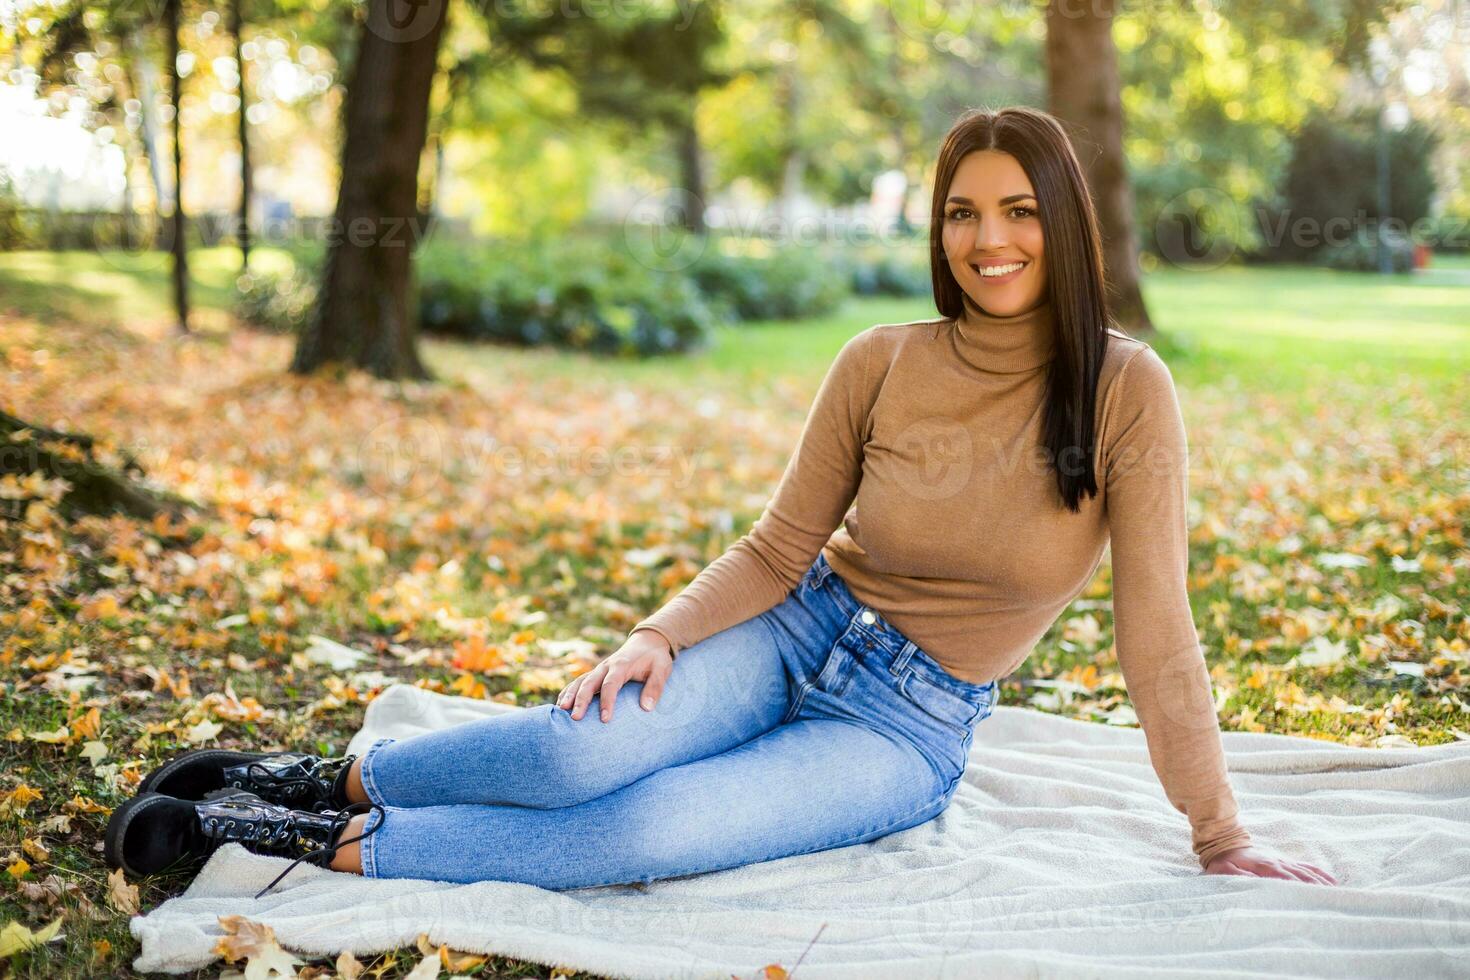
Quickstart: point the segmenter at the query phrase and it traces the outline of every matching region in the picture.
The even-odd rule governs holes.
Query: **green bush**
[[[14,189],[12,180],[7,172],[0,170],[0,251],[19,249],[27,244],[20,213],[20,201]]]
[[[1444,214],[1427,220],[1424,225],[1425,232],[1421,238],[1423,242],[1433,247],[1434,251],[1446,253],[1462,253],[1470,251],[1470,216],[1464,215]]]
[[[842,272],[811,249],[785,247],[761,256],[727,254],[718,248],[708,249],[686,270],[700,290],[711,302],[741,320],[796,319],[828,313],[838,308],[849,292],[850,286]]]
[[[882,255],[872,260],[853,260],[848,265],[852,291],[860,295],[868,296],[877,295],[906,297],[932,294],[933,284],[929,266],[902,261],[892,255]]]
[[[270,332],[288,334],[297,333],[311,312],[316,294],[314,271],[299,269],[291,275],[253,272],[243,273],[236,281],[237,294],[234,311],[240,318]]]
[[[1355,271],[1377,271],[1380,244],[1371,229],[1358,229],[1350,241],[1323,247],[1314,254],[1313,261],[1317,264],[1333,268]],[[1410,238],[1399,231],[1385,229],[1384,234],[1385,244],[1389,251],[1391,267],[1394,272],[1403,273],[1412,271],[1414,247]]]
[[[720,314],[688,279],[676,274],[654,274],[623,253],[589,244],[572,243],[550,247],[518,247],[434,242],[421,249],[417,269],[420,317],[423,329],[436,333],[526,345],[548,345],[620,355],[644,355],[693,350],[706,345]]]
[[[862,291],[901,295],[921,294],[929,289],[928,273],[881,252],[864,260],[845,257],[831,259],[814,249],[779,248],[763,255],[733,255],[715,245],[683,270],[652,270],[610,237],[592,232],[539,243],[487,243],[436,236],[425,241],[416,255],[417,304],[422,329],[430,333],[530,346],[547,345],[619,355],[643,356],[706,347],[716,324],[735,320],[803,318],[828,313],[838,307],[858,282]],[[274,331],[294,332],[309,315],[315,298],[317,259],[302,255],[295,275],[281,277],[258,273],[240,277],[237,309],[242,318]]]
[[[1386,143],[1390,177],[1387,213],[1408,228],[1427,215],[1437,187],[1429,162],[1441,138],[1429,125],[1414,119],[1402,132],[1377,133],[1372,110],[1360,110],[1342,118],[1317,114],[1310,117],[1293,136],[1292,155],[1280,188],[1280,200],[1265,210],[1262,232],[1266,242],[1253,258],[1266,261],[1311,262],[1349,269],[1362,260],[1363,249],[1374,250],[1372,238],[1330,244],[1326,232],[1340,222],[1355,228],[1371,228],[1381,215],[1378,198],[1378,155],[1380,138]],[[1311,236],[1299,239],[1293,229],[1311,230]],[[1270,236],[1263,234],[1271,229],[1283,229]]]

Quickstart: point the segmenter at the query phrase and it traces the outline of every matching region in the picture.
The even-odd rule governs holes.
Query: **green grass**
[[[0,252],[0,313],[12,313],[47,322],[57,319],[105,324],[172,323],[171,259],[166,253],[119,251],[103,252]],[[227,311],[232,304],[240,262],[239,251],[230,245],[192,250],[189,255],[191,302],[203,312]],[[290,268],[287,253],[266,247],[252,252],[252,266],[260,269],[283,271]]]
[[[1394,277],[1305,267],[1227,267],[1206,271],[1162,267],[1143,278],[1145,298],[1162,338],[1157,342],[1183,383],[1208,383],[1233,378],[1247,385],[1274,388],[1337,371],[1391,381],[1400,371],[1435,379],[1455,379],[1470,370],[1470,256],[1439,255],[1426,272]],[[650,384],[763,384],[775,377],[821,375],[844,340],[870,324],[924,319],[937,315],[928,296],[911,299],[854,299],[831,315],[798,322],[753,322],[717,329],[709,349],[695,354],[621,361],[553,350],[516,350],[515,370],[536,375],[591,374]],[[170,258],[160,253],[0,252],[0,310],[45,321],[57,318],[104,323],[167,322],[171,315]],[[240,256],[231,246],[192,251],[193,302],[201,312],[229,310]],[[506,361],[506,347],[430,340],[425,343],[428,362],[450,375],[465,366],[494,370]],[[292,261],[285,250],[257,249],[252,262],[260,269],[285,270]]]
[[[1422,376],[1445,377],[1464,374],[1470,364],[1470,279],[1458,283],[1439,275],[1392,276],[1299,267],[1228,267],[1206,272],[1171,269],[1155,271],[1144,279],[1144,293],[1153,319],[1160,328],[1193,348],[1189,366],[1202,373],[1198,381],[1232,373],[1276,386],[1300,374],[1407,372]]]
[[[1336,372],[1389,384],[1405,373],[1430,381],[1455,381],[1470,371],[1470,258],[1436,259],[1436,272],[1466,276],[1462,283],[1441,274],[1390,277],[1312,268],[1230,267],[1210,271],[1160,270],[1146,277],[1142,288],[1159,335],[1150,339],[1162,352],[1182,385],[1233,382],[1250,389],[1289,390]],[[760,385],[779,376],[819,377],[847,337],[870,325],[936,317],[930,297],[908,299],[853,299],[833,315],[796,322],[754,322],[718,329],[709,349],[695,354],[622,362],[543,349],[516,354],[515,371],[549,375],[608,376],[650,384]],[[505,361],[502,348],[429,344],[428,361],[451,374],[466,366],[496,372]]]

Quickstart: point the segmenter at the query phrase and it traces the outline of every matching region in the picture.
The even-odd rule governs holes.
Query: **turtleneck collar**
[[[966,295],[963,299],[963,311],[950,334],[957,352],[967,363],[981,370],[993,373],[1019,373],[1033,370],[1049,363],[1055,356],[1055,327],[1052,307],[1049,299],[1044,299],[1038,307],[1009,316],[996,316],[979,309]]]

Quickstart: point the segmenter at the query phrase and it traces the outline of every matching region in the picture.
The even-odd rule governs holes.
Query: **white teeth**
[[[991,267],[975,267],[981,276],[986,277],[993,277],[1002,276],[1010,273],[1023,267],[1024,263],[1013,263],[1008,265]]]

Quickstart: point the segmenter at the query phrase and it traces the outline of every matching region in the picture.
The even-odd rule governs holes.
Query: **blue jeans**
[[[563,889],[638,882],[699,873],[864,842],[929,821],[946,808],[962,777],[976,724],[991,713],[998,684],[974,684],[951,675],[876,612],[858,602],[821,554],[786,599],[768,611],[708,637],[682,651],[652,712],[638,705],[642,682],[629,682],[618,691],[612,720],[601,722],[599,693],[580,720],[553,704],[544,704],[402,739],[377,739],[363,754],[361,775],[367,796],[385,809],[370,815],[360,847],[365,876],[465,882],[499,880]]]

